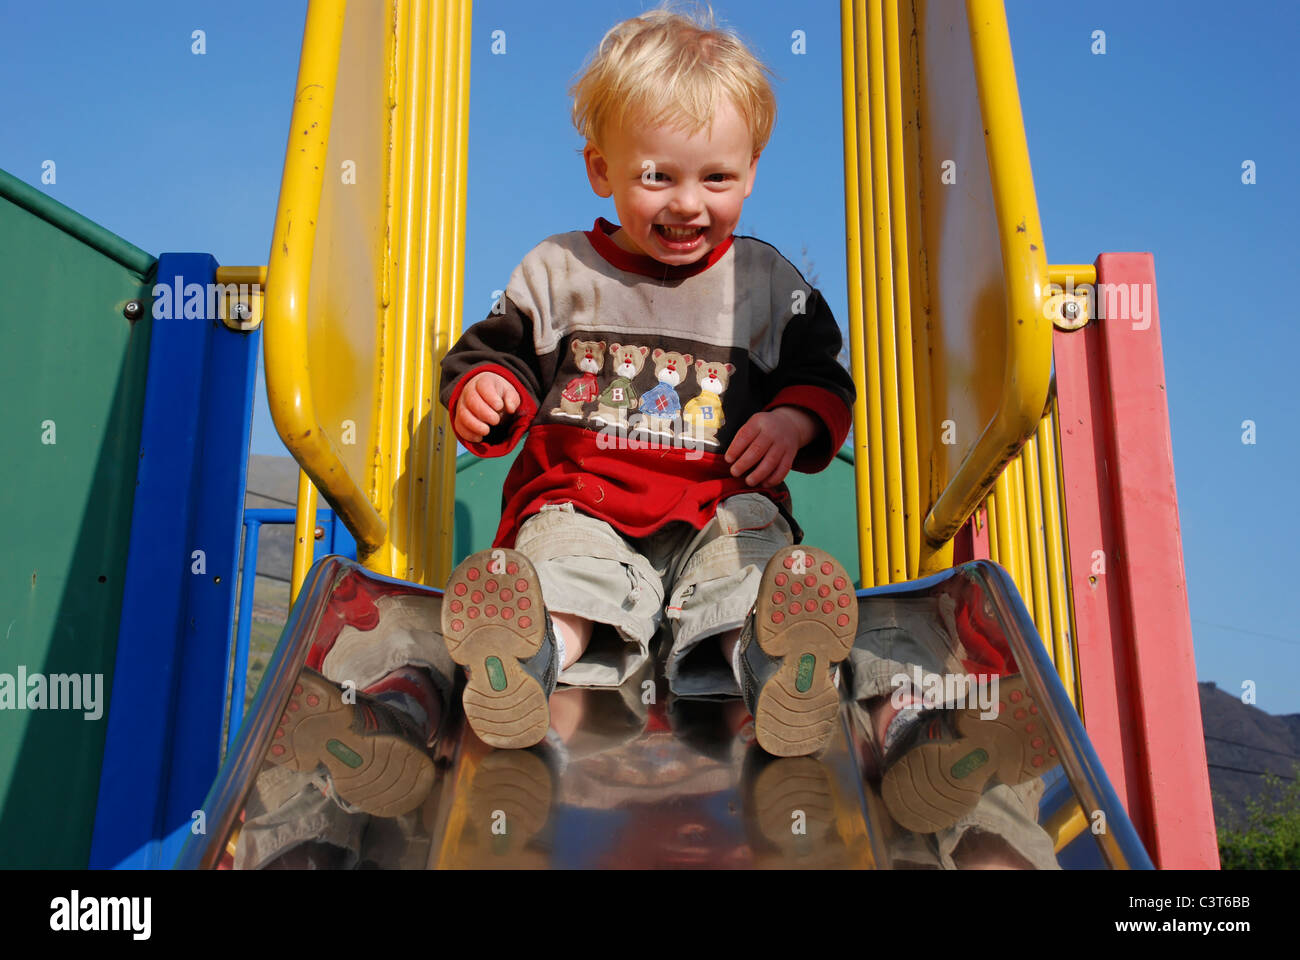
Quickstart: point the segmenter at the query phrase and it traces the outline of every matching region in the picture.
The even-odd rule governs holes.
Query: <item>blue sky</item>
[[[1186,568],[1199,677],[1233,691],[1254,680],[1260,707],[1275,713],[1300,712],[1300,634],[1295,629],[1287,515],[1280,507],[1293,489],[1300,445],[1293,386],[1300,309],[1286,292],[1296,285],[1300,215],[1300,77],[1293,59],[1300,4],[1258,3],[1230,12],[1209,1],[1008,0],[1007,7],[1038,198],[1051,262],[1090,262],[1101,251],[1150,250],[1155,255]],[[0,0],[0,166],[153,254],[202,249],[226,264],[265,264],[274,215],[306,0],[132,0],[120,3]],[[542,5],[515,0],[477,0],[474,25],[465,314],[467,322],[484,315],[515,264],[542,237],[614,216],[611,202],[593,196],[581,169],[565,91],[572,76],[608,26],[653,4],[630,0],[568,0]],[[837,2],[819,0],[796,7],[774,0],[725,0],[714,9],[745,36],[778,74],[779,118],[740,229],[776,244],[800,267],[810,261],[837,316],[846,316]],[[252,449],[260,453],[283,453],[259,392]],[[807,34],[807,56],[792,55],[789,37],[796,28]],[[57,161],[57,184],[40,185],[41,162]],[[490,55],[491,32],[506,31],[507,55]],[[207,54],[189,52],[194,29],[206,31]],[[1091,33],[1106,31],[1107,54],[1091,54]],[[1242,161],[1256,162],[1257,184],[1240,183]],[[1257,424],[1257,444],[1240,442],[1245,419]]]

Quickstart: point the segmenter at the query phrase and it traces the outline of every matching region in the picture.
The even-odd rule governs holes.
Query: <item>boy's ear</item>
[[[755,154],[752,159],[748,174],[744,197],[747,199],[752,192],[756,177],[756,171],[760,154]]]
[[[598,147],[593,143],[589,141],[583,151],[584,161],[591,186],[596,195],[605,198],[611,197],[613,192],[609,177],[608,162]]]

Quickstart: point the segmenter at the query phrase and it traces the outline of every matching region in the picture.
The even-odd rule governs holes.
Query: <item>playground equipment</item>
[[[268,267],[218,267],[209,255],[145,256],[6,176],[0,187],[16,227],[95,262],[85,285],[85,321],[121,314],[99,356],[121,357],[77,410],[56,415],[103,439],[106,461],[62,472],[69,502],[122,503],[135,491],[129,531],[118,508],[92,571],[84,568],[88,523],[64,521],[46,547],[72,598],[95,593],[97,623],[117,624],[100,656],[112,687],[107,724],[48,749],[66,730],[32,720],[1,756],[0,862],[39,864],[43,847],[6,838],[52,795],[26,785],[71,766],[79,777],[70,832],[52,859],[70,865],[169,866],[218,866],[237,850],[249,796],[300,668],[323,657],[321,625],[344,616],[340,590],[420,597],[435,624],[440,585],[456,560],[490,541],[505,463],[462,460],[437,402],[438,360],[460,333],[471,5],[438,0],[369,4],[314,0],[309,6],[279,205]],[[1004,12],[999,1],[843,0],[842,15],[850,363],[859,392],[853,447],[824,475],[790,483],[796,501],[856,503],[860,622],[868,626],[905,598],[940,625],[937,603],[964,584],[988,607],[1059,752],[1040,780],[1030,832],[1067,866],[1217,866],[1204,754],[1175,748],[1200,735],[1151,256],[1103,253],[1094,265],[1050,266],[1042,239]],[[825,758],[766,764],[745,741],[743,717],[667,698],[653,675],[644,717],[617,695],[561,690],[556,707],[582,716],[562,738],[570,759],[487,751],[454,716],[436,746],[440,780],[403,843],[379,846],[375,861],[402,866],[519,865],[681,864],[881,866],[915,863],[918,855],[874,785],[869,725],[846,699],[843,727]],[[255,353],[264,325],[268,399],[281,438],[303,468],[296,519],[293,613],[253,706],[218,772],[227,681]],[[74,635],[66,610],[41,595],[37,576],[17,557],[6,569],[5,603],[25,607],[23,656],[53,673]],[[338,557],[313,560],[318,490],[354,536],[360,566]],[[854,545],[826,514],[805,524],[809,539],[850,560]],[[58,465],[44,462],[5,510],[45,499]],[[607,737],[609,719],[641,728],[592,754],[573,745]],[[481,816],[500,810],[529,835],[483,833]],[[58,383],[37,390],[23,422],[39,423]],[[351,185],[337,175],[346,160],[383,173]],[[21,342],[45,356],[59,352],[47,329]],[[805,812],[807,832],[787,837],[792,809]],[[945,652],[932,644],[919,658],[943,664]],[[219,403],[202,385],[225,384]]]

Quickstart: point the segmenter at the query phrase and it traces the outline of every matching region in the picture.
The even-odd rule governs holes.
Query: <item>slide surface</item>
[[[414,809],[388,818],[344,808],[328,797],[327,771],[348,772],[336,762],[293,771],[276,751],[279,729],[318,666],[327,673],[337,644],[437,643],[441,592],[381,577],[337,556],[314,565],[248,717],[205,803],[210,833],[191,838],[177,864],[183,868],[259,868],[267,865],[406,868],[962,868],[996,864],[1040,868],[1142,868],[1150,865],[1003,570],[987,562],[972,563],[916,583],[860,592],[860,633],[841,683],[841,723],[823,756],[781,759],[767,756],[753,740],[752,722],[741,701],[684,700],[670,695],[657,657],[619,689],[560,687],[551,699],[551,732],[541,746],[527,750],[493,750],[473,735],[454,704],[429,754],[432,776]],[[950,710],[957,754],[945,754],[941,771],[927,781],[928,746],[920,742],[882,765],[861,693],[867,670],[900,663],[923,693],[939,667],[999,672],[1004,724],[973,721],[974,710]],[[1057,753],[1008,763],[1013,744],[1000,732],[1027,705],[1041,725],[1022,740],[1044,734]],[[968,797],[945,797],[951,785],[973,788]]]

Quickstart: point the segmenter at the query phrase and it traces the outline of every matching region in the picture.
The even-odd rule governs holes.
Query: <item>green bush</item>
[[[1293,776],[1287,782],[1272,773],[1264,778],[1265,788],[1260,796],[1247,799],[1246,824],[1221,827],[1218,831],[1218,842],[1222,869],[1300,869],[1300,764],[1293,767]]]

